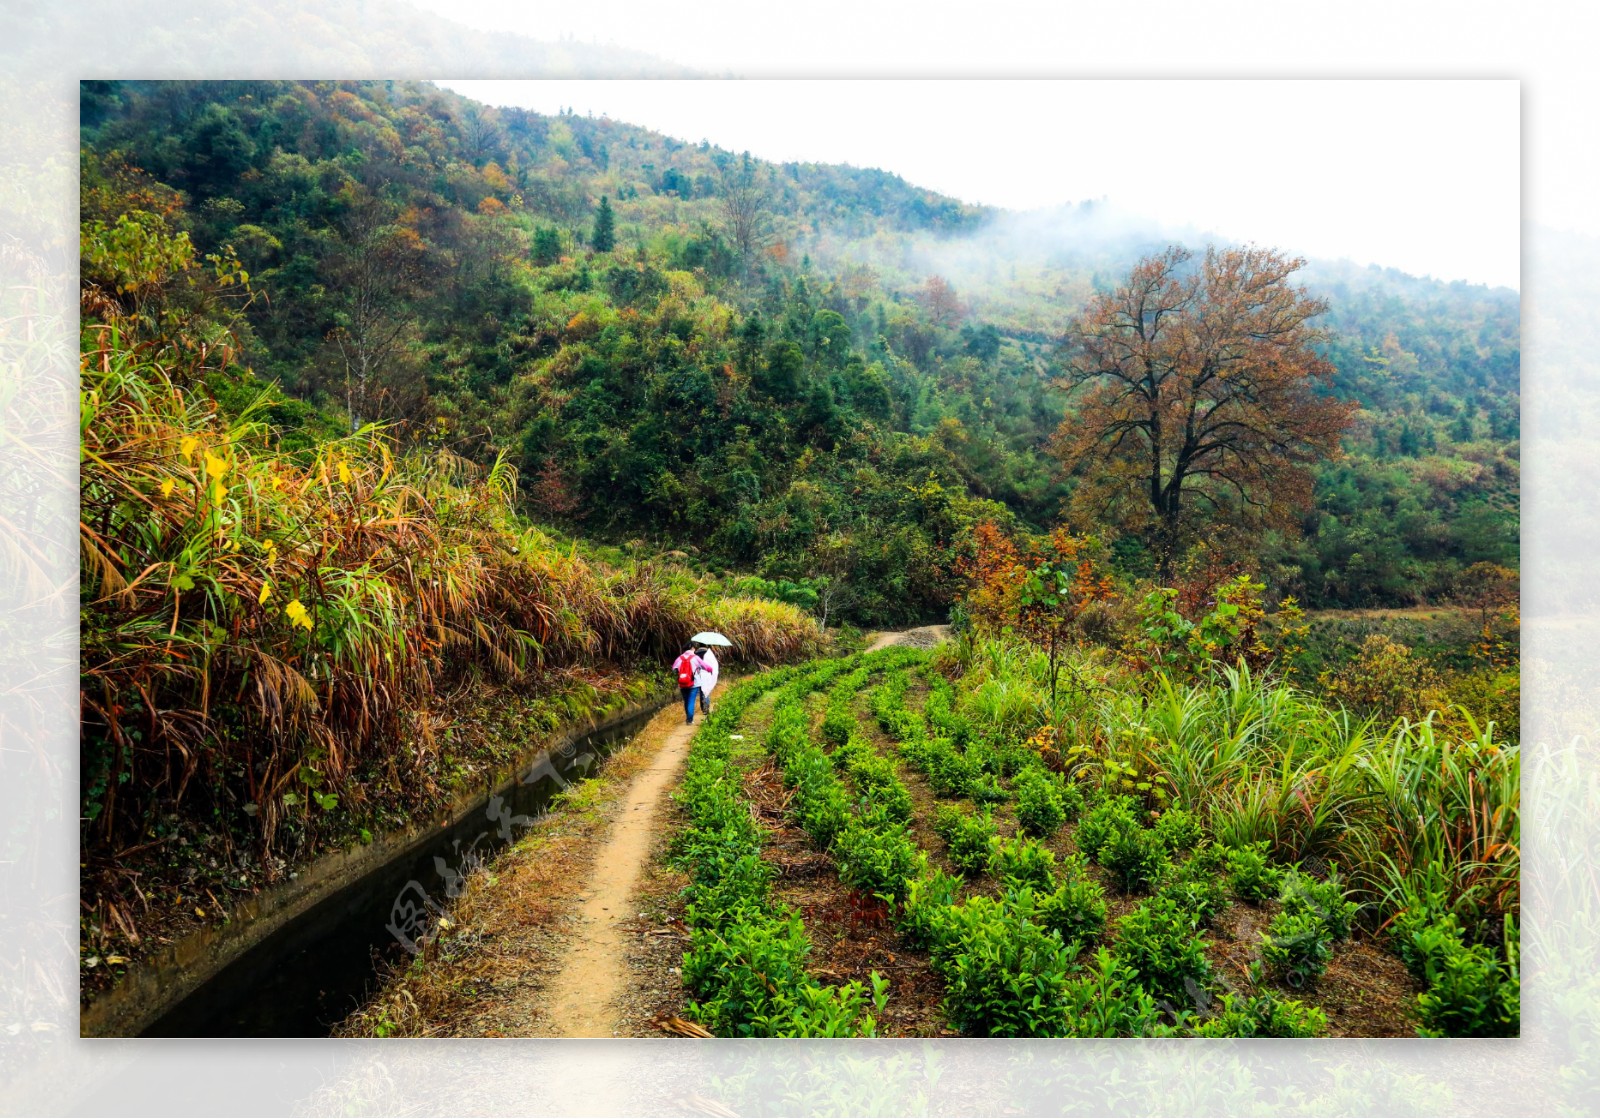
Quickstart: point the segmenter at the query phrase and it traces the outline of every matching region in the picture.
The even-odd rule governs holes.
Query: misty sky
[[[636,123],[690,142],[701,140],[766,159],[847,163],[893,170],[911,182],[972,202],[1024,210],[1104,197],[1125,211],[1317,257],[1352,259],[1445,279],[1519,286],[1519,87],[1516,81],[1209,81],[813,80],[728,81],[446,81],[439,83],[482,101],[552,113],[563,107]]]

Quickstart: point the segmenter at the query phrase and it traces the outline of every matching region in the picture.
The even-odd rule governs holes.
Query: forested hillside
[[[617,542],[640,537],[686,550],[711,567],[751,571],[798,602],[870,624],[935,616],[950,601],[950,573],[974,522],[1054,523],[1070,488],[1045,444],[1063,416],[1053,352],[1064,322],[1147,246],[1138,234],[1106,234],[1086,206],[1029,235],[1007,225],[1016,219],[939,197],[885,173],[844,166],[772,165],[610,120],[490,108],[417,83],[85,83],[85,214],[109,220],[128,191],[158,191],[201,251],[235,251],[256,295],[245,312],[244,363],[339,424],[400,423],[410,442],[439,444],[483,462],[508,449],[530,483],[524,492],[532,514]],[[1516,562],[1518,309],[1516,295],[1345,266],[1315,266],[1306,277],[1328,303],[1335,392],[1363,403],[1343,460],[1319,468],[1316,509],[1301,518],[1304,535],[1264,540],[1262,573],[1310,605],[1400,605],[1450,596],[1458,572],[1477,561]],[[1150,558],[1131,534],[1117,542],[1118,561],[1131,576],[1147,572]]]
[[[772,165],[605,119],[493,109],[417,83],[90,83],[84,86],[85,216],[112,223],[128,195],[152,191],[202,252],[235,253],[254,294],[244,312],[243,363],[317,410],[282,406],[272,417],[292,444],[298,424],[322,430],[374,420],[401,424],[402,438],[487,462],[506,449],[523,472],[528,512],[594,537],[680,548],[711,568],[749,571],[797,603],[869,624],[938,616],[952,599],[954,568],[977,522],[1044,529],[1060,517],[1071,488],[1048,444],[1067,406],[1054,385],[1060,332],[1092,293],[1112,283],[1153,238],[1097,219],[1094,205],[1027,219],[966,206],[874,170],[806,164]],[[1249,566],[1307,605],[1403,605],[1452,597],[1463,569],[1477,562],[1516,564],[1518,311],[1515,293],[1318,263],[1301,278],[1326,303],[1334,393],[1361,403],[1342,458],[1318,467],[1315,508],[1300,518],[1300,532],[1263,538]],[[1148,575],[1153,560],[1136,534],[1100,524],[1125,575]],[[250,393],[233,382],[213,386],[225,405]]]

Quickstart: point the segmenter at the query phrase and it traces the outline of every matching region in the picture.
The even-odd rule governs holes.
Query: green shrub
[[[1098,859],[1116,878],[1125,891],[1145,888],[1158,879],[1168,862],[1165,850],[1159,837],[1151,830],[1129,823],[1113,830],[1099,850]]]
[[[1224,994],[1219,1012],[1194,1028],[1195,1036],[1214,1038],[1308,1038],[1324,1035],[1328,1025],[1326,1016],[1322,1010],[1293,999],[1283,999],[1269,992],[1252,997]]]
[[[913,813],[913,802],[909,789],[899,780],[892,762],[878,754],[868,742],[858,736],[850,738],[846,746],[836,751],[833,757],[836,765],[842,765],[851,776],[860,795],[875,806],[879,807],[894,821],[905,823],[911,820]]]
[[[1058,788],[1061,801],[1067,820],[1075,820],[1080,817],[1085,807],[1085,799],[1082,789],[1076,784],[1067,780],[1059,780]]]
[[[1509,958],[1501,961],[1490,947],[1480,944],[1467,945],[1458,940],[1429,957],[1426,978],[1429,988],[1418,997],[1419,1035],[1431,1037],[1511,1037],[1520,1033],[1520,992],[1515,940],[1508,942]]]
[[[1306,910],[1292,912],[1285,910],[1276,915],[1262,935],[1262,957],[1269,970],[1285,983],[1296,989],[1313,985],[1320,979],[1332,954],[1332,939],[1317,913]]]
[[[1068,973],[1077,952],[1006,904],[980,896],[945,911],[946,928],[940,935],[934,958],[946,984],[945,1010],[952,1024],[965,1032],[1001,1037],[1062,1036],[1067,1024],[1066,990]]]
[[[965,747],[964,755],[970,767],[978,774],[989,774],[998,777],[1003,773],[1003,764],[1000,752],[985,742],[972,742]]]
[[[1011,741],[1003,743],[991,744],[989,748],[998,760],[1000,777],[1013,778],[1031,769],[1037,769],[1041,772],[1049,772],[1042,767],[1037,754],[1023,742]]]
[[[1275,896],[1279,888],[1281,872],[1269,863],[1264,841],[1246,846],[1230,848],[1226,855],[1229,888],[1235,896],[1244,901],[1257,904]]]
[[[882,810],[888,818],[896,822],[909,824],[914,814],[914,803],[908,787],[896,779],[890,782],[867,787],[862,793],[869,804]]]
[[[1440,967],[1445,958],[1459,951],[1465,940],[1459,925],[1453,915],[1447,915],[1434,923],[1412,929],[1403,944],[1402,958],[1417,979],[1426,982],[1429,975]]]
[[[771,882],[775,874],[773,867],[762,860],[759,852],[739,851],[739,847],[729,845],[719,852],[706,845],[697,848],[694,874],[684,892],[688,924],[718,925],[745,913],[764,909],[767,905]]]
[[[1193,1000],[1189,986],[1202,987],[1210,979],[1211,971],[1204,952],[1208,942],[1198,934],[1198,922],[1168,899],[1152,898],[1118,921],[1115,949],[1118,958],[1133,969],[1147,989],[1157,996],[1168,998],[1182,1006]]]
[[[869,742],[858,733],[853,733],[847,736],[846,741],[836,746],[829,755],[831,761],[836,770],[847,773],[852,766],[869,759],[875,754]]]
[[[924,752],[924,769],[934,793],[942,797],[966,797],[979,774],[947,738],[936,738],[929,741]]]
[[[803,969],[810,946],[799,918],[791,913],[783,917],[756,916],[721,927],[691,927],[689,951],[684,956],[682,975],[684,986],[695,998],[686,1013],[718,1036],[754,1036],[756,1019],[774,1013],[777,993],[793,993],[814,983]]]
[[[798,702],[780,700],[775,707],[773,718],[764,740],[764,745],[782,767],[787,768],[796,752],[810,746],[805,715]]]
[[[988,866],[988,871],[1008,888],[1028,886],[1041,893],[1053,892],[1056,884],[1054,853],[1034,840],[1016,836],[1008,839],[999,840],[994,844]]]
[[[1394,950],[1415,978],[1425,981],[1430,961],[1449,952],[1453,943],[1466,940],[1458,918],[1448,910],[1443,892],[1437,890],[1407,891],[1404,906],[1395,916],[1390,928]]]
[[[1170,864],[1155,895],[1167,899],[1184,911],[1194,915],[1199,926],[1209,925],[1228,905],[1227,889],[1216,868],[1216,860],[1208,857],[1202,858],[1198,853],[1182,863]]]
[[[954,806],[941,806],[936,818],[935,831],[946,843],[951,862],[964,874],[980,873],[987,868],[995,843],[996,834],[992,819],[987,812],[977,813],[968,812]]]
[[[905,670],[896,670],[887,674],[884,680],[872,693],[872,709],[881,729],[890,737],[899,741],[921,730],[921,721],[904,707],[904,696],[907,684]]]
[[[1122,828],[1138,826],[1136,802],[1130,797],[1115,795],[1101,797],[1083,816],[1076,830],[1075,837],[1079,850],[1090,858],[1098,858],[1100,849],[1114,831]]]
[[[1013,787],[1016,798],[1016,812],[1018,823],[1026,833],[1046,839],[1055,833],[1065,822],[1065,811],[1056,783],[1039,768],[1029,768],[1018,776]]]
[[[1153,830],[1167,851],[1174,854],[1190,850],[1200,842],[1202,833],[1198,820],[1191,814],[1183,809],[1174,807],[1163,812],[1154,825]]]
[[[1165,1022],[1153,996],[1139,984],[1137,974],[1103,946],[1097,952],[1093,963],[1068,980],[1063,992],[1066,1021],[1065,1035],[1075,1037],[1154,1037],[1173,1036],[1177,1031]]]
[[[1219,876],[1226,866],[1227,849],[1217,844],[1202,840],[1182,862],[1185,874],[1196,876]]]
[[[888,737],[896,741],[902,741],[922,734],[923,728],[921,722],[916,715],[902,707],[879,715],[880,726]]]
[[[1358,905],[1346,898],[1342,882],[1335,866],[1325,881],[1319,881],[1297,869],[1291,869],[1283,876],[1279,896],[1285,912],[1296,913],[1309,912],[1318,917],[1328,935],[1335,941],[1349,938]]]
[[[756,1036],[783,1038],[822,1038],[877,1037],[875,1012],[880,1016],[887,1006],[889,981],[874,971],[870,974],[871,994],[859,979],[840,986],[821,986],[814,983],[797,989],[792,993],[782,992],[773,999],[774,1010],[769,1014],[756,1016],[751,1023]]]
[[[995,773],[977,772],[970,778],[964,794],[974,802],[980,804],[990,804],[1002,802],[1007,799],[1007,795]]]
[[[1057,933],[1066,942],[1092,940],[1104,930],[1107,908],[1102,887],[1087,876],[1069,873],[1053,892],[1036,896],[1032,916],[1042,926]]]
[[[830,747],[842,746],[857,729],[857,722],[846,702],[830,702],[818,731],[820,739]]]
[[[1517,931],[1509,916],[1505,923],[1505,959],[1501,959],[1491,947],[1481,944],[1468,944],[1454,915],[1444,915],[1425,925],[1414,920],[1405,939],[1403,956],[1428,989],[1418,996],[1421,1036],[1484,1037],[1517,1035],[1520,1028],[1520,998]]]
[[[871,811],[861,814],[847,823],[834,842],[833,849],[839,865],[839,876],[846,883],[867,893],[897,902],[905,896],[909,880],[919,877],[926,869],[926,856],[910,837],[903,824],[892,821],[880,812]]]
[[[721,785],[713,785],[714,795],[703,795],[686,781],[683,789],[691,794],[682,798],[691,811],[691,824],[675,837],[671,849],[673,859],[681,866],[691,870],[700,862],[711,857],[711,852],[727,849],[759,851],[760,833],[745,806]],[[709,771],[702,769],[696,776],[702,776]]]
[[[848,794],[834,773],[827,757],[817,748],[809,745],[805,751],[795,754],[786,772],[786,777],[794,783],[795,793],[790,807],[795,819],[820,849],[829,848],[850,819]]]
[[[955,904],[961,880],[937,870],[909,881],[898,921],[899,928],[912,945],[924,948],[935,948],[939,937],[949,926],[947,911]]]
[[[953,689],[949,681],[933,672],[928,672],[929,691],[923,712],[929,724],[937,734],[949,738],[959,747],[966,747],[973,740],[973,725],[968,716],[957,709]]]

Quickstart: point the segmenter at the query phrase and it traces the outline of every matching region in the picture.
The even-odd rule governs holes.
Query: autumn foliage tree
[[[972,551],[961,566],[970,584],[965,601],[975,625],[990,633],[1016,633],[1044,650],[1048,659],[1051,703],[1054,708],[1064,653],[1082,634],[1084,618],[1097,606],[1116,598],[1112,579],[1095,563],[1095,542],[1059,527],[1047,540],[1025,540],[1020,544],[987,521],[974,527]]]
[[[942,326],[949,326],[959,321],[966,313],[967,309],[948,280],[941,276],[933,275],[928,278],[922,290],[919,294],[919,298],[936,324]]]
[[[1056,450],[1081,478],[1075,500],[1099,517],[1116,520],[1147,537],[1165,583],[1193,533],[1197,508],[1214,524],[1287,526],[1312,500],[1312,464],[1336,453],[1355,406],[1322,393],[1335,371],[1315,350],[1325,334],[1311,323],[1327,306],[1290,283],[1290,276],[1305,262],[1265,248],[1209,249],[1196,267],[1187,248],[1174,246],[1137,264],[1124,284],[1095,297],[1067,333],[1062,386],[1070,392],[1071,410],[1056,434]]]

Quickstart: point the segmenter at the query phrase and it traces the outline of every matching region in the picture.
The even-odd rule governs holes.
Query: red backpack
[[[678,674],[678,682],[680,686],[685,687],[694,686],[694,658],[687,653],[680,656],[677,662]]]

